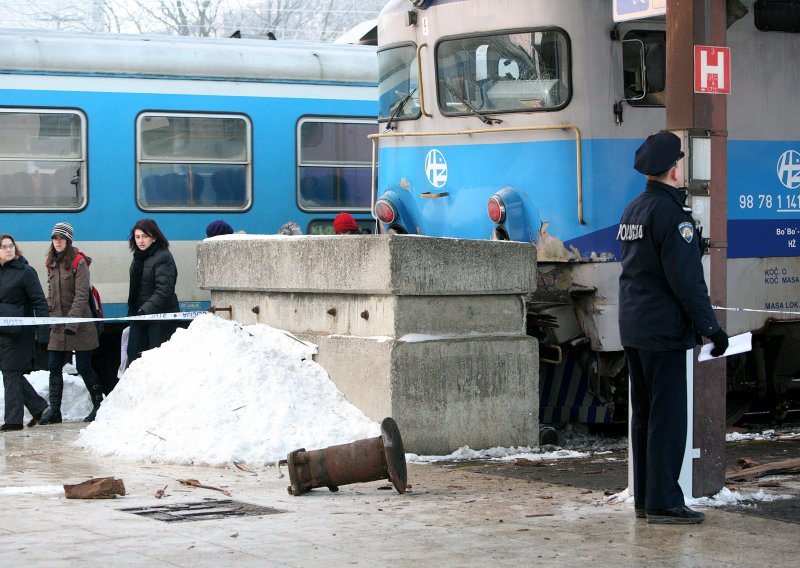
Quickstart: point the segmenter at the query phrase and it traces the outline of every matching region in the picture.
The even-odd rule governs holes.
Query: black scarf
[[[146,249],[142,250],[137,248],[133,254],[133,263],[131,268],[130,277],[128,303],[128,316],[136,315],[141,306],[138,296],[142,281],[144,261],[162,247],[159,241],[155,241]]]

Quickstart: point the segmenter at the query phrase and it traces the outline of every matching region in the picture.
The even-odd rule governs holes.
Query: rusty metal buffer
[[[291,485],[287,489],[291,495],[298,496],[318,487],[326,487],[331,491],[338,491],[339,486],[355,483],[388,479],[400,494],[405,492],[407,485],[407,477],[405,455],[401,436],[396,423],[390,416],[381,421],[381,437],[360,440],[347,444],[333,446],[323,449],[307,451],[303,448],[290,452],[287,460]]]

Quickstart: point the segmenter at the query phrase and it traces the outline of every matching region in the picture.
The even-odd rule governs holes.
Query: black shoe
[[[41,425],[45,425],[56,424],[62,423],[62,415],[60,411],[53,411],[53,407],[51,405],[47,410],[41,418],[40,418],[38,423]]]
[[[646,512],[647,522],[653,524],[697,524],[705,521],[705,514],[695,511],[685,506],[675,507],[676,508],[647,510]]]
[[[32,427],[37,425],[40,424],[43,415],[48,408],[49,407],[45,407],[44,409],[32,416],[31,420],[27,423],[27,427]]]
[[[0,426],[0,431],[4,432],[11,431],[18,431],[23,430],[23,425],[21,424],[2,424],[4,425]]]
[[[638,519],[647,518],[646,510],[643,508],[635,508],[635,517]]]
[[[82,420],[85,422],[92,422],[95,420],[97,411],[99,410],[99,405],[96,406],[95,405],[89,415],[88,415]]]

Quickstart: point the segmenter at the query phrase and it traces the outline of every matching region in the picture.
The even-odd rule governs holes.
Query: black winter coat
[[[617,237],[621,244],[621,257],[622,271],[619,282],[619,321],[622,346],[651,351],[661,351],[690,349],[696,345],[696,333],[708,337],[720,329],[711,305],[701,263],[702,253],[693,218],[684,206],[685,194],[666,184],[652,180],[647,182],[646,190],[630,203],[623,214]]]
[[[142,276],[135,305],[128,305],[129,315],[135,315],[140,311],[145,314],[170,313],[180,311],[178,300],[175,291],[177,279],[177,268],[173,257],[169,250],[160,246],[153,254],[144,259]],[[130,269],[133,273],[133,262]]]
[[[49,317],[47,300],[42,289],[36,272],[23,257],[18,257],[0,266],[0,302],[24,306],[24,316]],[[50,326],[39,326],[38,330],[36,326],[22,326],[22,333],[13,337],[0,335],[0,371],[17,371],[28,372],[35,368],[35,337],[37,330],[45,339]]]

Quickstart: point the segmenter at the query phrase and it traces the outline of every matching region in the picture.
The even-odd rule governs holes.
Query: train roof
[[[364,84],[377,85],[377,60],[373,46],[257,39],[211,38],[196,37],[54,32],[38,30],[0,29],[0,73],[63,74],[212,79],[226,80]]]

